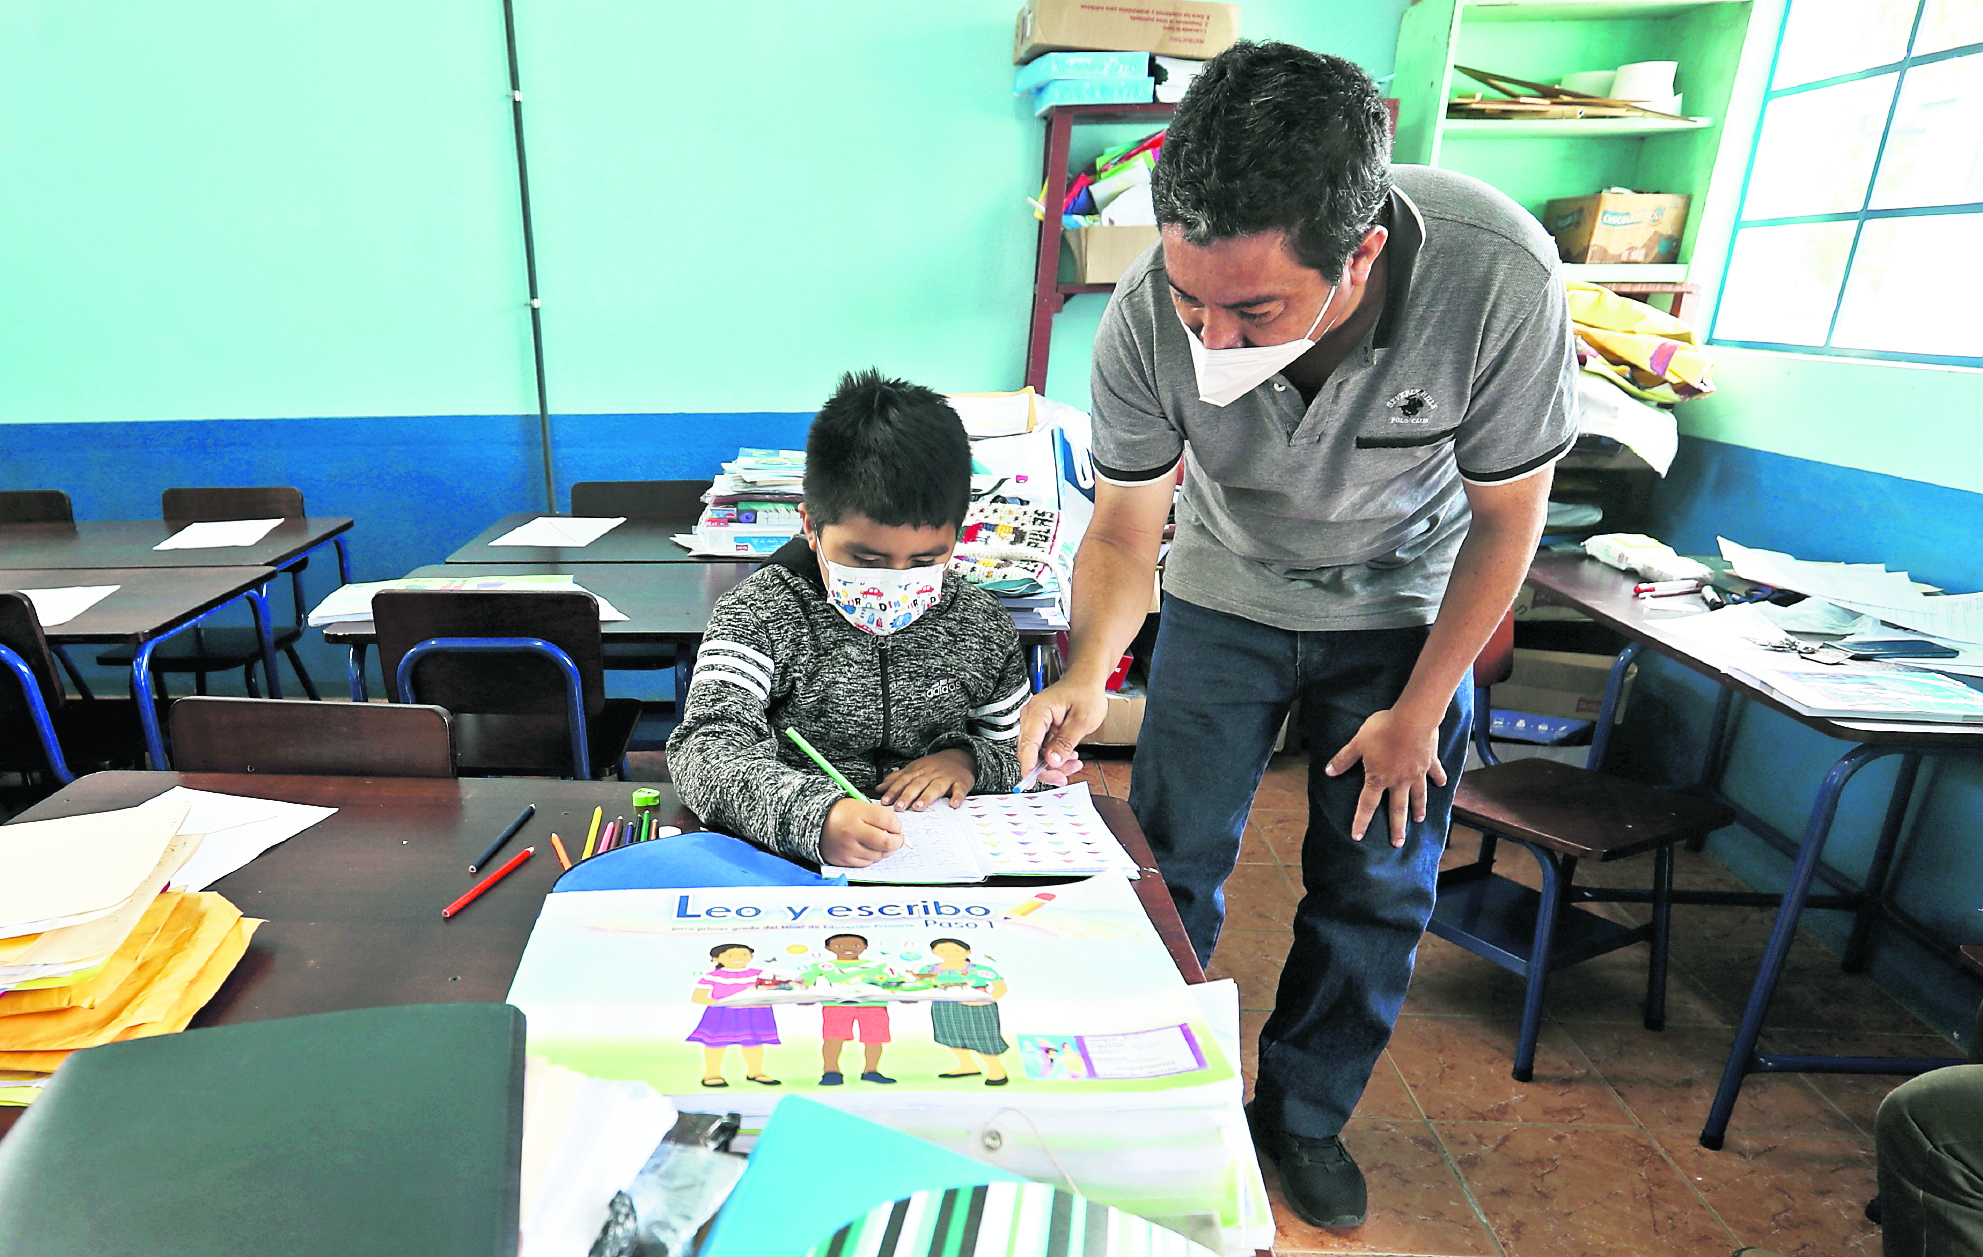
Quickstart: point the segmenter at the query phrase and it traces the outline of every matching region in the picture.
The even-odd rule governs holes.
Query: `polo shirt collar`
[[[1374,330],[1371,347],[1378,350],[1391,347],[1405,313],[1417,255],[1425,237],[1424,220],[1418,208],[1405,193],[1394,185],[1391,191],[1387,213],[1389,233],[1385,248],[1387,271],[1384,309]]]

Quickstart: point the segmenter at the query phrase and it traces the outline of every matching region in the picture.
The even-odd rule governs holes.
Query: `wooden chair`
[[[597,779],[624,757],[642,706],[637,700],[604,697],[602,643],[596,599],[584,592],[428,591],[387,590],[374,597],[373,610],[382,670],[401,702],[426,701],[445,707],[453,716],[458,770],[464,775],[542,775]]]
[[[66,493],[58,489],[0,491],[0,524],[73,523],[74,519],[72,505]]]
[[[570,500],[572,515],[587,517],[671,518],[687,520],[698,518],[703,507],[702,495],[708,488],[708,481],[683,480],[577,482],[572,486]],[[672,671],[678,659],[676,648],[671,644],[624,643],[606,642],[603,665],[610,671]]]
[[[77,703],[66,698],[55,669],[55,661],[32,603],[23,593],[0,591],[0,764],[12,770],[51,777],[57,785],[68,784],[77,770],[92,771],[100,767],[143,764],[143,737],[134,705],[128,700],[106,698]]]
[[[1486,766],[1463,774],[1454,800],[1452,823],[1477,828],[1483,837],[1476,862],[1441,872],[1430,932],[1527,978],[1527,985],[1513,1071],[1516,1080],[1530,1082],[1548,973],[1647,939],[1651,945],[1644,1023],[1649,1030],[1663,1029],[1674,845],[1734,822],[1733,812],[1722,805],[1598,773],[1622,688],[1622,670],[1613,670],[1584,769],[1542,758],[1501,763],[1488,738],[1491,687],[1513,671],[1512,616],[1508,617],[1475,663],[1475,746]],[[1647,852],[1654,853],[1651,891],[1573,886],[1580,861],[1610,862]],[[1543,887],[1538,893],[1492,871],[1498,843],[1504,839],[1525,848],[1540,865]],[[1646,925],[1626,927],[1572,904],[1595,901],[1650,901],[1653,916]]]
[[[263,662],[256,630],[251,627],[198,627],[164,645],[152,655],[153,674],[190,673],[195,677],[196,693],[205,695],[207,675],[241,668],[248,695],[260,695],[254,671]],[[298,488],[273,487],[174,488],[163,491],[161,516],[174,530],[189,523],[245,519],[300,518],[306,515],[303,496]],[[288,565],[295,613],[295,626],[274,629],[274,645],[287,656],[310,700],[320,696],[296,649],[307,613],[300,577],[308,562],[305,557]],[[121,647],[98,655],[97,663],[129,669],[132,662],[132,650]]]
[[[184,697],[173,702],[168,715],[174,769],[184,772],[253,773],[377,777],[451,778],[456,775],[449,712],[437,706],[403,705],[221,697]]]

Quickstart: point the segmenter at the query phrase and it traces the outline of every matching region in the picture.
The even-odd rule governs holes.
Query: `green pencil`
[[[823,757],[796,728],[788,727],[785,732],[792,742],[796,745],[824,771],[831,780],[851,798],[863,802],[871,802],[847,780],[845,776]]]

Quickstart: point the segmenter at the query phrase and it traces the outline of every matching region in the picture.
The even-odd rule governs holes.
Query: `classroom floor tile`
[[[1873,1192],[1872,1115],[1898,1078],[1845,1075],[1753,1075],[1745,1084],[1724,1151],[1701,1149],[1697,1137],[1775,913],[1771,908],[1677,907],[1665,1032],[1643,1029],[1647,949],[1636,945],[1551,975],[1534,1081],[1522,1085],[1510,1076],[1524,982],[1514,975],[1429,934],[1422,942],[1402,1017],[1344,1136],[1371,1185],[1371,1216],[1362,1228],[1323,1232],[1299,1222],[1281,1203],[1272,1165],[1265,1166],[1278,1222],[1277,1252],[1387,1254],[1397,1257],[1725,1257],[1741,1244],[1766,1246],[1791,1257],[1870,1257],[1878,1252],[1878,1230],[1862,1218]],[[1305,812],[1303,756],[1279,756],[1270,767],[1250,815],[1240,868],[1226,887],[1231,922],[1207,971],[1241,985],[1242,1074],[1253,1085],[1259,1032],[1270,1014],[1289,938],[1282,920],[1297,889]],[[1765,1051],[1956,1057],[1962,1054],[1863,976],[1846,974],[1814,938],[1800,934],[1765,1029]],[[1743,886],[1708,855],[1676,852],[1676,886],[1735,891]],[[1585,880],[1619,886],[1643,885],[1651,870],[1637,860],[1591,871]],[[1445,864],[1471,861],[1479,835],[1455,829]],[[1585,905],[1621,923],[1645,920],[1644,904]],[[1534,861],[1518,850],[1504,850],[1507,874],[1533,882]],[[1126,762],[1109,783],[1127,782]]]

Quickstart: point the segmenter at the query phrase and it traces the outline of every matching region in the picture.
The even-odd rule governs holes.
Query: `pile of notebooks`
[[[134,808],[0,827],[0,1013],[0,1103],[24,1104],[36,1098],[49,1075],[76,1049],[181,1031],[234,969],[260,921],[248,919],[219,894],[166,889],[202,844],[200,834],[181,834],[191,800],[176,792]]]

